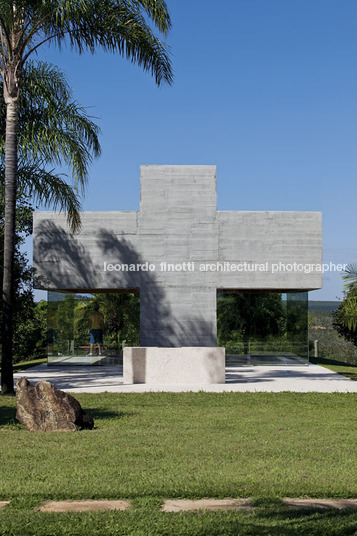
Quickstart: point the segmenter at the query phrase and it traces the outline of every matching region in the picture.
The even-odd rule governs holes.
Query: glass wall
[[[227,291],[219,290],[217,297],[217,345],[226,347],[227,365],[246,365],[279,364],[286,365],[307,364],[309,359],[308,342],[308,292],[289,292],[284,294],[276,292]],[[122,362],[122,351],[124,346],[140,346],[140,330],[139,326],[140,304],[139,293],[97,293],[93,294],[58,292],[48,292],[48,327],[47,332],[48,364],[89,365],[96,365]],[[96,311],[103,315],[103,323],[102,338],[97,336],[91,339],[90,328],[91,315]]]
[[[121,363],[123,346],[139,346],[139,319],[140,303],[139,294],[129,293],[102,293],[90,294],[59,292],[50,291],[48,295],[48,319],[47,330],[48,364],[89,365],[96,365],[112,363]],[[101,325],[100,317],[104,321]],[[90,329],[95,327],[95,331]]]
[[[289,292],[285,293],[271,292],[235,292],[219,290],[217,297],[217,325],[218,345],[226,347],[227,365],[261,365],[265,364],[288,365],[307,364],[309,360],[308,337],[308,292]]]

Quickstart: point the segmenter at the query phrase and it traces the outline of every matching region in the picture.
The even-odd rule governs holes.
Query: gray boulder
[[[17,383],[16,397],[17,401],[17,409],[16,418],[31,431],[75,431],[85,429],[92,429],[94,426],[94,421],[81,407],[78,401],[72,396],[62,391],[49,382],[45,381],[38,382],[34,387],[24,376]]]

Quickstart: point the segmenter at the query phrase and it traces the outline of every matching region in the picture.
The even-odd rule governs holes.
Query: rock
[[[75,431],[83,429],[92,429],[94,426],[94,422],[91,416],[84,411],[78,401],[72,396],[62,391],[49,382],[45,381],[38,382],[34,387],[24,376],[17,382],[16,400],[17,398],[17,409],[16,418],[31,431]]]

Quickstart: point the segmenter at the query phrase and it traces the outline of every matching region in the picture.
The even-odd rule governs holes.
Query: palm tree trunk
[[[11,99],[6,103],[5,176],[5,214],[4,247],[3,286],[3,291],[2,295],[3,301],[2,338],[2,359],[1,376],[2,394],[14,394],[12,351],[13,327],[13,272],[15,241],[16,205],[17,181],[17,160],[18,104],[17,99]]]

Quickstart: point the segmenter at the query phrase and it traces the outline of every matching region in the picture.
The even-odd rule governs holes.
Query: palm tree
[[[347,293],[342,303],[342,307],[340,309],[340,320],[343,326],[349,330],[353,332],[357,330],[357,263],[352,263],[347,265],[343,278],[345,281],[345,289]]]
[[[163,82],[171,83],[173,76],[166,45],[159,40],[147,21],[149,20],[159,33],[166,35],[171,25],[170,18],[165,0],[11,0],[0,0],[0,73],[3,83],[3,94],[6,107],[5,201],[4,262],[3,287],[3,325],[2,368],[6,371],[12,368],[12,280],[17,184],[19,101],[24,69],[27,60],[41,46],[49,42],[54,42],[60,46],[67,42],[80,53],[86,50],[93,52],[99,47],[108,51],[117,52],[153,75],[158,86]],[[5,372],[2,376],[2,393],[13,392],[13,382],[11,376]]]
[[[72,91],[64,74],[57,67],[44,62],[28,62],[23,73],[23,80],[19,103],[17,193],[17,199],[27,198],[32,199],[35,204],[66,211],[68,222],[72,232],[76,232],[80,226],[80,201],[78,191],[83,193],[88,177],[88,167],[94,157],[99,157],[101,150],[98,137],[99,128],[88,116],[86,110],[73,100]],[[4,102],[0,100],[0,184],[4,186],[6,108]],[[57,166],[64,163],[70,170],[74,185],[67,184],[66,175],[54,173],[53,169],[49,171],[48,166]],[[4,86],[0,80],[0,94]]]
[[[78,193],[78,186],[82,191],[86,182],[89,162],[100,154],[100,146],[98,138],[99,129],[88,116],[85,110],[72,100],[72,92],[63,74],[57,67],[41,62],[34,64],[30,61],[24,69],[22,88],[19,100],[18,148],[17,201],[22,205],[24,200],[32,199],[36,203],[66,211],[69,225],[74,233],[80,226],[80,199]],[[5,140],[5,120],[6,112],[4,103],[0,101],[0,147],[0,184],[4,186]],[[56,173],[47,167],[61,165],[63,162],[69,168],[75,182],[73,186],[66,182],[66,176]],[[12,362],[2,367],[2,373],[9,384],[12,380]],[[0,82],[0,92],[3,87]]]

